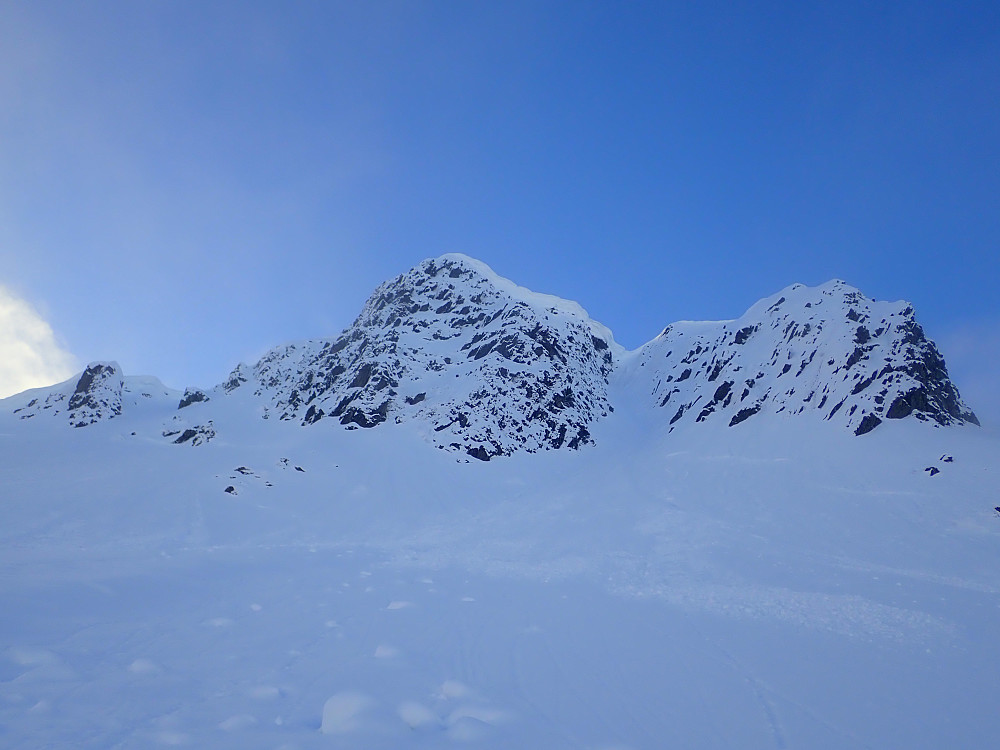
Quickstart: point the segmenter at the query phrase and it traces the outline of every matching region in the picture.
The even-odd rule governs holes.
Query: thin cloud
[[[45,386],[65,380],[77,371],[76,359],[59,345],[50,324],[28,303],[0,285],[0,399],[31,388]]]

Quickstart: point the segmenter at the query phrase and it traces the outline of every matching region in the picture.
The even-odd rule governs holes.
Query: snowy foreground
[[[114,420],[79,430],[48,422],[0,422],[0,743],[4,748],[440,748],[909,748],[990,747],[1000,736],[1000,527],[996,439],[974,426],[938,428],[907,419],[860,437],[805,416],[761,415],[752,430],[694,423],[667,436],[664,426],[644,425],[625,407],[594,427],[595,447],[479,462],[434,449],[414,424],[349,431],[325,421],[307,428],[233,411],[216,419],[220,438],[198,448],[169,444],[157,432],[167,412],[124,424]]]

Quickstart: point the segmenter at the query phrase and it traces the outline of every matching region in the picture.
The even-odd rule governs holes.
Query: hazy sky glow
[[[631,349],[676,319],[736,317],[756,300],[794,282],[817,284],[838,276],[876,298],[910,299],[930,336],[939,340],[958,382],[997,382],[996,358],[945,347],[973,331],[1000,331],[1000,118],[1000,7],[995,3],[350,2],[33,2],[0,6],[0,280],[48,315],[48,322],[79,362],[116,358],[129,374],[156,374],[170,386],[215,385],[234,365],[286,340],[334,335],[349,324],[374,286],[430,256],[458,250],[479,258],[521,285],[578,301]]]

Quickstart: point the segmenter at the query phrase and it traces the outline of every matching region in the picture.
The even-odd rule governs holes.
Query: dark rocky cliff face
[[[516,287],[465,256],[446,256],[426,262],[376,289],[353,325],[336,339],[313,341],[273,349],[250,369],[239,367],[222,387],[228,392],[247,387],[269,403],[269,416],[311,424],[330,418],[350,428],[371,428],[389,420],[398,422],[418,419],[427,422],[433,443],[484,460],[516,451],[579,447],[590,442],[589,424],[608,413],[607,384],[614,365],[614,344],[607,330],[590,320],[579,306]]]
[[[119,366],[112,362],[94,362],[85,369],[70,390],[57,387],[50,390],[45,396],[32,399],[24,406],[13,410],[21,419],[29,419],[41,414],[65,415],[73,427],[83,427],[119,416],[122,412],[122,401],[124,378]]]
[[[90,365],[82,374],[68,403],[70,418],[75,427],[81,427],[120,415],[122,410],[123,375],[117,364],[108,363],[104,364],[96,363]]]
[[[96,362],[74,379],[21,400],[13,413],[24,421],[43,414],[62,415],[72,426],[83,427],[136,411],[155,414],[169,402],[160,436],[178,444],[200,445],[216,438],[218,410],[234,407],[256,410],[266,419],[367,430],[388,423],[412,422],[437,447],[483,460],[516,452],[579,448],[592,442],[591,427],[614,410],[608,388],[612,376],[630,406],[660,411],[669,430],[704,423],[739,428],[762,414],[818,418],[864,436],[887,420],[911,419],[936,425],[979,424],[949,378],[943,357],[916,320],[912,306],[901,302],[875,302],[839,280],[814,288],[794,285],[756,304],[736,321],[675,323],[636,352],[627,353],[575,303],[532,292],[496,275],[484,264],[458,254],[426,261],[376,289],[353,324],[338,337],[276,347],[252,366],[240,364],[224,383],[209,392],[194,388],[172,393],[154,378],[124,378],[117,363]]]
[[[883,420],[910,417],[939,424],[979,423],[971,410],[963,404],[934,343],[926,338],[908,303],[875,302],[841,281],[813,288],[796,285],[755,305],[739,320],[714,323],[680,323],[671,326],[637,353],[638,361],[634,377],[643,382],[654,403],[668,413],[670,424],[722,420],[734,427],[762,413],[793,414],[813,412],[863,435],[877,427]]]
[[[944,360],[933,342],[926,338],[922,328],[913,318],[913,310],[908,306],[904,312],[909,317],[900,330],[902,337],[901,348],[905,355],[899,367],[900,372],[911,378],[911,388],[904,393],[896,395],[886,411],[885,416],[890,419],[899,419],[913,414],[919,419],[932,419],[939,424],[944,425],[960,422],[965,422],[980,425],[975,415],[962,401],[957,389],[950,380]]]

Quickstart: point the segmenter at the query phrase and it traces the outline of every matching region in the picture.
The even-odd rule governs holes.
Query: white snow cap
[[[351,326],[335,338],[296,342],[275,347],[253,365],[240,364],[210,395],[181,399],[152,378],[124,378],[116,362],[94,362],[78,377],[26,399],[9,400],[19,418],[66,413],[74,426],[86,426],[174,398],[173,406],[203,404],[181,418],[172,414],[161,435],[183,442],[191,435],[206,443],[218,433],[212,416],[224,401],[266,419],[311,425],[323,420],[354,429],[413,422],[436,447],[485,460],[514,453],[580,447],[593,443],[592,426],[623,406],[661,415],[668,431],[701,422],[736,427],[759,414],[816,416],[864,436],[886,419],[913,418],[938,425],[979,424],[950,381],[943,358],[916,321],[912,306],[905,302],[876,302],[838,278],[816,287],[794,284],[754,304],[737,320],[673,323],[637,351],[625,352],[608,328],[593,320],[579,303],[529,290],[495,273],[487,264],[456,252],[425,260],[375,289]]]
[[[605,340],[616,353],[622,353],[626,350],[615,342],[613,334],[609,328],[592,318],[584,307],[576,301],[568,300],[557,296],[533,291],[499,275],[486,263],[461,253],[447,253],[435,259],[427,259],[415,268],[423,268],[429,263],[443,264],[448,263],[458,264],[478,274],[486,279],[499,291],[540,311],[557,310],[585,321],[591,328],[596,336]]]

